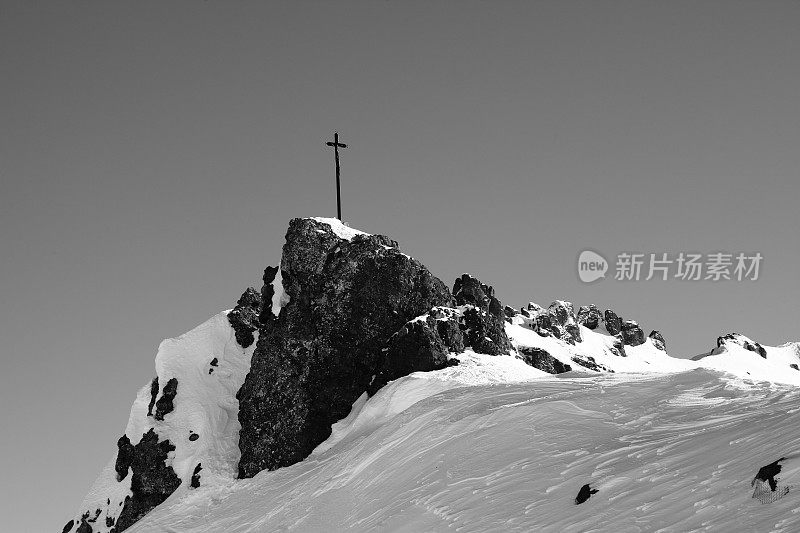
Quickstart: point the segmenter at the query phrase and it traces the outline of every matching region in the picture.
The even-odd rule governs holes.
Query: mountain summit
[[[648,336],[637,322],[591,304],[575,308],[571,302],[557,301],[544,308],[532,302],[520,311],[501,304],[492,287],[465,273],[450,288],[418,261],[401,252],[397,241],[350,228],[335,219],[301,218],[291,220],[279,265],[266,267],[261,289],[247,288],[232,310],[220,313],[184,335],[161,343],[155,360],[156,376],[138,392],[116,451],[63,532],[194,531],[325,530],[326,524],[297,521],[291,528],[283,522],[290,512],[277,501],[255,501],[239,515],[215,515],[215,503],[257,488],[267,471],[293,472],[294,465],[338,453],[365,453],[366,444],[390,448],[400,441],[373,441],[379,427],[419,403],[449,413],[446,421],[436,414],[440,430],[486,408],[492,385],[513,386],[514,402],[499,402],[498,406],[527,402],[525,390],[562,389],[569,397],[581,391],[588,379],[630,384],[656,376],[689,375],[700,368],[727,373],[728,380],[800,384],[800,350],[796,343],[768,348],[737,333],[719,337],[716,348],[695,362],[669,357],[665,338],[655,329]],[[368,519],[354,524],[359,502],[341,499],[338,506],[353,508],[330,527],[379,527]],[[295,477],[284,489],[310,507],[316,494]],[[332,471],[341,487],[370,464],[368,460],[359,467],[337,455],[354,472]],[[580,505],[590,505],[604,489],[582,481]],[[434,397],[448,405],[457,405],[463,392],[465,413],[429,401]],[[582,408],[565,403],[563,417],[580,416]],[[373,494],[375,509],[390,509],[393,503]],[[703,387],[719,378],[703,369]],[[685,378],[676,388],[693,387],[697,378]],[[175,529],[165,526],[182,520],[196,521]],[[376,462],[387,451],[374,449]],[[400,464],[413,458],[395,454]],[[433,427],[419,427],[421,436]],[[617,375],[637,376],[622,381]],[[434,527],[422,520],[421,529]]]

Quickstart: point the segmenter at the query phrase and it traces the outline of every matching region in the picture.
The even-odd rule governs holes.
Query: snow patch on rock
[[[282,283],[281,270],[279,267],[272,283],[273,291],[273,295],[271,303],[271,309],[274,316],[279,316],[281,308],[288,304],[290,300],[290,296],[284,289]]]
[[[351,228],[336,218],[312,217],[311,219],[321,223],[327,224],[336,235],[341,238],[349,241],[357,235],[370,235],[370,234],[357,229]]]

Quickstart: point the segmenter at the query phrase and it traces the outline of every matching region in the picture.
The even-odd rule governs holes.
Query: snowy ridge
[[[756,390],[768,396],[773,383],[799,383],[789,366],[800,359],[796,342],[767,348],[767,359],[735,342],[723,342],[715,354],[698,361],[675,359],[655,347],[649,338],[641,346],[625,346],[627,357],[619,357],[611,348],[616,337],[580,326],[582,341],[573,345],[553,337],[537,335],[516,318],[505,326],[514,347],[540,347],[577,371],[556,377],[531,367],[514,355],[489,356],[468,351],[453,356],[460,364],[433,372],[418,372],[390,383],[371,398],[359,397],[347,417],[332,426],[332,435],[302,463],[273,472],[263,472],[251,480],[237,480],[238,445],[237,391],[243,382],[255,344],[244,351],[236,342],[225,312],[219,314],[183,336],[162,342],[155,362],[161,384],[173,377],[179,379],[174,411],[159,422],[147,414],[151,386],[140,389],[125,432],[134,443],[151,428],[177,446],[168,461],[182,482],[178,490],[128,531],[168,531],[205,532],[229,530],[258,532],[278,517],[291,517],[292,531],[329,531],[320,512],[331,513],[339,527],[367,531],[378,525],[356,502],[375,501],[376,495],[359,494],[360,487],[377,485],[387,492],[377,495],[386,524],[397,526],[408,517],[389,501],[409,478],[385,464],[402,456],[401,465],[415,459],[435,470],[444,459],[441,451],[431,455],[415,447],[412,456],[394,455],[409,452],[404,440],[416,441],[418,431],[457,455],[464,465],[444,478],[455,485],[422,496],[420,502],[444,497],[454,514],[443,521],[435,506],[416,509],[411,523],[418,527],[439,529],[469,519],[491,527],[466,509],[490,511],[458,491],[461,483],[467,483],[470,468],[489,479],[518,479],[516,469],[531,461],[496,442],[498,455],[512,462],[491,475],[482,461],[492,462],[483,448],[472,458],[455,442],[468,438],[461,421],[477,415],[481,419],[500,407],[511,413],[525,407],[525,417],[514,416],[500,425],[510,424],[507,434],[528,432],[526,417],[534,416],[536,427],[564,440],[564,449],[555,444],[547,448],[558,454],[547,461],[556,469],[556,457],[574,457],[563,472],[577,475],[572,463],[588,466],[593,455],[572,442],[580,442],[584,431],[599,431],[619,414],[590,405],[588,390],[603,392],[634,386],[663,392],[662,383],[687,383],[687,389],[661,397],[661,408],[722,408]],[[118,483],[112,457],[79,509],[101,509],[94,531],[109,517],[115,520],[130,489],[130,476]],[[639,483],[631,476],[616,478],[608,458],[600,460],[608,466],[581,474],[599,480],[592,486],[610,494],[630,494],[629,485]],[[271,484],[276,483],[297,498],[310,498],[321,511],[282,505]],[[617,374],[599,373],[575,363],[575,356],[589,357]],[[571,489],[554,469],[544,494]],[[644,429],[656,415],[643,412],[624,424]],[[546,420],[528,411],[526,406],[545,403],[554,420]],[[524,512],[517,520],[526,527],[546,528],[546,524]],[[464,405],[444,421],[437,411],[450,404]],[[589,515],[578,515],[573,522],[558,519],[565,528],[589,523]],[[191,488],[191,478],[196,464],[202,463],[200,488]],[[800,475],[798,465],[784,471],[784,484]],[[619,430],[620,447],[638,441]],[[401,429],[419,416],[429,426]],[[704,368],[726,373],[728,379],[716,374],[690,372]],[[338,498],[350,504],[346,515],[339,509]],[[702,433],[690,429],[686,446]],[[395,478],[379,475],[377,468],[387,468]],[[367,453],[379,435],[383,444]],[[443,441],[433,433],[440,431],[451,436]],[[426,476],[423,470],[414,467],[415,476]],[[385,446],[388,433],[396,444]],[[662,482],[671,476],[653,475]],[[699,375],[703,387],[694,387]],[[498,400],[511,395],[516,401]],[[652,453],[662,455],[657,446]]]
[[[162,387],[172,378],[177,378],[178,384],[173,410],[160,421],[147,414],[151,398],[150,383],[140,389],[133,404],[125,433],[134,445],[152,428],[161,440],[168,440],[175,446],[167,465],[172,467],[182,483],[171,499],[179,499],[190,490],[191,479],[196,465],[202,463],[201,477],[204,483],[219,484],[236,478],[239,454],[238,439],[239,430],[237,393],[248,371],[255,344],[246,350],[239,347],[227,318],[227,312],[222,312],[182,336],[161,342],[156,358],[156,372]],[[107,523],[112,524],[119,516],[126,496],[131,496],[131,473],[119,482],[114,468],[116,453],[101,473],[78,509],[99,509],[100,512],[92,522],[94,531],[108,531]]]
[[[441,371],[414,374],[395,381],[368,401],[357,401],[357,414],[304,462],[230,485],[201,487],[192,502],[159,507],[129,530],[133,532],[178,531],[187,533],[289,531],[470,531],[654,531],[660,528],[671,531],[796,531],[800,526],[793,490],[800,481],[800,461],[787,454],[800,438],[800,391],[759,386],[745,390],[729,385],[713,372],[701,370],[660,375],[597,374],[580,378],[543,377],[528,383],[462,386],[440,378]],[[755,478],[761,467],[786,456],[777,486],[791,488],[787,495],[767,505],[761,503],[763,484]],[[585,482],[598,491],[586,503],[575,507],[574,496]],[[765,441],[763,428],[783,428]]]
[[[740,334],[733,334],[738,337],[737,341],[724,340],[721,346],[711,352],[711,354],[696,361],[697,366],[731,374],[738,380],[747,381],[760,381],[795,385],[800,387],[800,348],[796,342],[788,343],[775,347],[760,345],[767,352],[764,358],[757,352],[745,348],[741,345],[745,342],[757,344],[750,339]]]
[[[506,325],[506,331],[515,347],[534,347],[543,349],[563,363],[571,365],[573,370],[588,371],[593,370],[581,365],[580,359],[589,356],[600,365],[615,372],[636,373],[661,373],[680,372],[701,368],[722,372],[741,382],[765,382],[800,386],[800,371],[792,365],[800,368],[800,345],[794,341],[777,347],[761,345],[740,334],[731,334],[732,339],[721,338],[723,343],[709,355],[695,361],[671,357],[664,351],[657,348],[650,337],[643,344],[636,346],[625,345],[626,358],[616,355],[612,349],[615,338],[600,328],[593,330],[579,325],[583,341],[573,345],[551,336],[543,337],[525,327],[525,320],[519,315],[512,318],[511,323]],[[766,358],[742,346],[746,343],[764,347]]]
[[[637,323],[590,304],[575,314],[571,302],[556,301],[546,309],[532,303],[519,312],[501,304],[490,287],[467,275],[457,279],[451,295],[443,283],[418,264],[392,272],[399,280],[423,272],[448,306],[428,303],[403,316],[406,326],[396,332],[394,323],[383,342],[386,361],[434,357],[377,381],[383,370],[350,355],[351,343],[316,367],[307,367],[309,377],[333,372],[331,361],[346,362],[345,371],[325,389],[292,389],[286,406],[265,401],[274,391],[303,382],[290,372],[271,374],[284,363],[315,361],[299,350],[273,357],[287,344],[301,344],[285,326],[301,302],[324,302],[328,294],[302,293],[290,302],[298,274],[287,269],[285,290],[280,268],[267,267],[273,299],[261,301],[270,288],[246,290],[233,313],[222,312],[182,336],[161,342],[155,361],[157,379],[139,390],[117,453],[108,463],[64,531],[117,533],[115,527],[134,532],[165,531],[186,533],[288,531],[560,531],[742,530],[800,531],[795,493],[800,484],[800,453],[794,448],[800,437],[800,343],[766,347],[738,333],[719,337],[716,348],[696,361],[669,357],[664,338],[655,330],[647,338]],[[325,411],[323,406],[302,403],[304,398],[332,398],[357,368],[371,388],[353,387],[332,416],[322,419],[320,438],[293,461],[243,472],[248,425],[262,410],[275,418],[255,432],[275,431],[282,438],[290,415]],[[346,241],[365,234],[333,218],[294,219],[289,227],[311,236],[310,250],[294,250],[295,268],[308,252],[312,264],[327,253],[331,233]],[[329,290],[341,298],[358,288],[331,274]],[[294,438],[267,441],[267,452],[283,451],[308,435],[299,433]],[[248,376],[264,385],[241,395]],[[252,338],[263,332],[258,352]],[[381,244],[380,255],[397,249]],[[329,308],[326,316],[338,316],[339,308]],[[397,293],[378,302],[396,302]],[[395,243],[381,236],[367,240]]]

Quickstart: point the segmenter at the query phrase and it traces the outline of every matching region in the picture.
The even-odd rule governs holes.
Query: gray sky
[[[671,354],[685,357],[711,349],[718,334],[738,330],[768,345],[797,339],[800,160],[800,2],[673,2],[28,2],[1,0],[0,5],[0,300],[0,335],[3,360],[0,464],[4,529],[11,531],[54,531],[66,522],[115,448],[137,389],[154,376],[153,361],[159,341],[185,332],[234,302],[248,285],[258,283],[265,264],[276,264],[289,218],[299,216],[335,216],[333,156],[324,145],[336,128],[350,147],[342,154],[344,218],[359,229],[389,235],[449,284],[464,270],[493,285],[503,302],[517,307],[531,300],[544,305],[557,298],[609,307],[665,334]],[[575,259],[587,247],[613,257],[618,251],[760,251],[765,259],[757,282],[602,281],[586,286],[576,278]]]

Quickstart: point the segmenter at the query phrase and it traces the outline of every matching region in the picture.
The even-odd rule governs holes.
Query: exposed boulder
[[[202,469],[202,464],[198,463],[193,471],[190,483],[191,488],[198,488],[200,485],[200,472]]]
[[[397,243],[383,236],[362,234],[347,234],[330,223],[313,219],[293,219],[289,226],[281,262],[282,287],[290,298],[278,317],[266,324],[262,318],[250,371],[238,393],[241,459],[239,465],[239,477],[250,477],[262,470],[291,465],[303,459],[331,434],[331,425],[348,414],[353,403],[368,387],[385,362],[390,337],[412,319],[426,313],[436,306],[453,307],[454,301],[447,287],[420,263],[399,251]],[[503,324],[502,307],[496,307],[482,287],[464,287],[462,298],[469,296],[477,303],[499,313],[499,324]],[[271,290],[265,274],[264,303]]]
[[[621,332],[622,328],[622,319],[613,311],[609,309],[604,312],[604,322],[606,331],[611,335],[615,335]]]
[[[160,441],[154,430],[150,429],[134,447],[133,456],[130,466],[132,471],[131,488],[132,496],[126,497],[123,508],[111,533],[120,533],[129,527],[147,513],[162,502],[177,489],[181,482],[171,466],[166,465],[168,454],[176,448],[168,440]]]
[[[75,522],[71,518],[65,525],[62,530],[62,533],[67,533],[71,531],[74,526]]]
[[[599,310],[593,303],[589,305],[580,307],[576,319],[577,323],[589,329],[594,330],[597,328],[602,319],[602,315]]]
[[[400,330],[389,339],[383,366],[367,390],[371,396],[388,382],[416,371],[430,371],[440,369],[453,364],[458,364],[457,360],[448,361],[448,355],[451,351],[460,352],[464,350],[463,337],[458,326],[456,310],[449,308],[435,308],[432,312],[407,322]],[[445,335],[440,335],[440,329]]]
[[[518,350],[520,358],[528,365],[551,374],[557,374],[572,371],[571,366],[563,363],[551,355],[544,349],[536,347],[520,347]]]
[[[253,333],[258,329],[262,303],[262,295],[255,288],[249,287],[242,295],[237,302],[236,306],[228,315],[229,322],[234,330],[237,343],[244,348],[251,346],[254,341],[254,337]]]
[[[578,494],[575,499],[576,505],[581,504],[588,500],[592,495],[598,492],[598,489],[591,488],[589,484],[586,484],[581,487]]]
[[[648,336],[652,341],[654,346],[658,349],[666,352],[666,343],[664,338],[660,331],[654,329]]]
[[[160,398],[156,402],[155,406],[156,408],[154,416],[155,420],[163,421],[165,416],[174,410],[174,406],[173,402],[177,393],[178,381],[176,378],[171,378],[164,387]]]
[[[625,320],[622,325],[621,331],[623,342],[624,344],[632,346],[639,346],[645,342],[645,336],[641,328],[636,321],[630,320]]]

